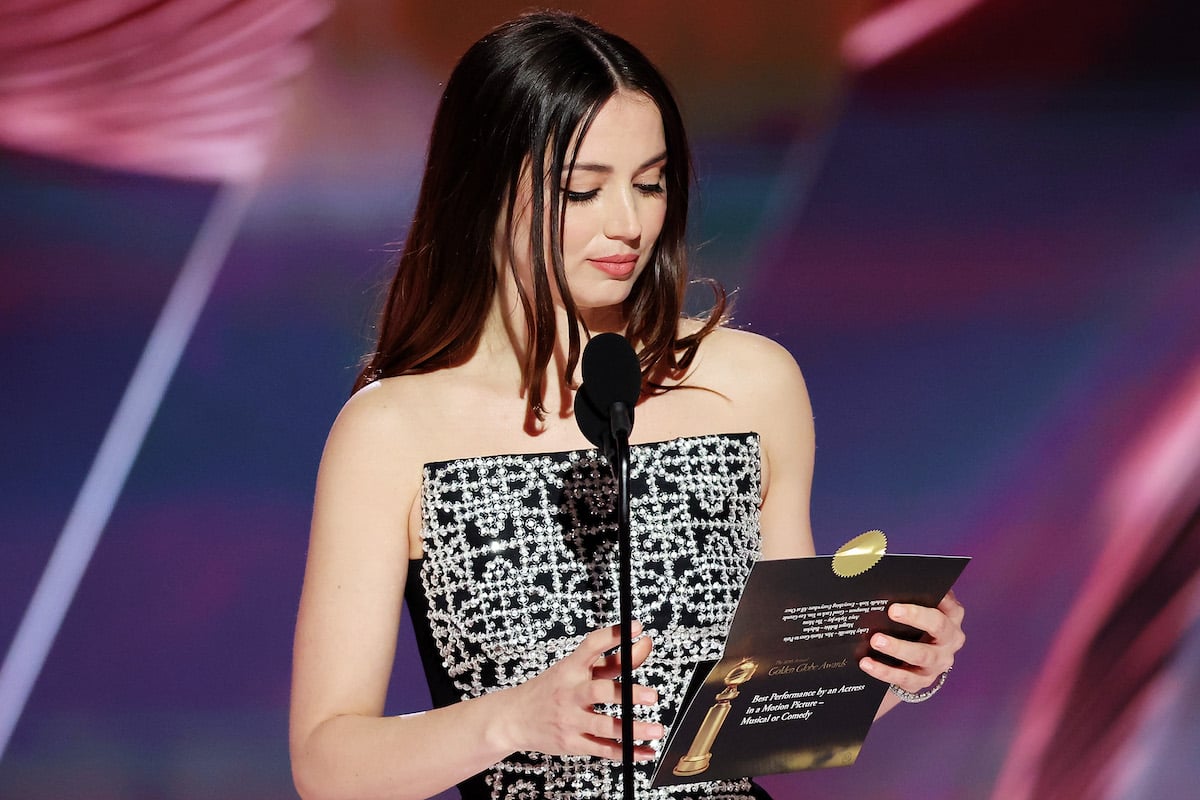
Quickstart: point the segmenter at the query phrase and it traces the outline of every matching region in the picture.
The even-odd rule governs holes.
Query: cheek
[[[596,225],[589,216],[592,212],[590,206],[569,205],[564,218],[563,229],[563,253],[569,262],[573,260],[569,256],[577,255],[586,250],[591,241],[596,234]],[[549,231],[547,231],[547,243],[549,243]]]
[[[651,241],[656,240],[660,233],[665,222],[666,208],[665,204],[660,203],[655,206],[647,216],[647,218],[643,223],[644,237],[648,237]]]

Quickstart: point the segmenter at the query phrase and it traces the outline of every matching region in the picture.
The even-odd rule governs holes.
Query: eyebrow
[[[564,173],[571,171],[580,171],[606,174],[610,174],[615,170],[612,166],[604,164],[594,163],[575,163],[572,169],[570,166],[564,168]],[[638,172],[666,160],[668,152],[664,151],[663,152],[648,159],[637,167]]]

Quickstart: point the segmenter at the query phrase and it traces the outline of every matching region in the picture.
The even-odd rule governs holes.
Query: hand
[[[514,737],[516,750],[530,750],[556,755],[590,755],[621,761],[621,719],[595,711],[594,704],[621,704],[619,652],[604,654],[620,645],[619,625],[596,630],[588,634],[572,654],[513,691],[518,696],[515,712],[519,728]],[[661,739],[664,732],[661,724],[634,721],[634,739],[640,741]],[[647,636],[633,642],[633,665],[635,669],[644,662],[651,649],[651,639]],[[633,694],[634,704],[648,706],[658,701],[657,691],[635,684]],[[638,761],[650,760],[656,755],[652,747],[642,745],[634,747],[634,756]],[[642,623],[634,621],[631,634],[636,637],[642,633]]]
[[[870,657],[862,658],[860,665],[864,672],[886,683],[893,684],[908,692],[916,693],[929,686],[943,673],[953,665],[955,655],[965,642],[962,626],[965,610],[950,591],[935,608],[909,604],[892,604],[887,611],[891,619],[924,631],[921,641],[910,642],[880,633],[873,634],[870,641],[871,647],[880,652],[904,662],[902,666],[892,667]]]

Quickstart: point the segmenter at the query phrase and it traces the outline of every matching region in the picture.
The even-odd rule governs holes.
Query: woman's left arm
[[[769,560],[815,556],[809,509],[815,450],[813,414],[803,376],[795,361],[785,348],[767,338],[741,331],[730,331],[729,349],[724,359],[734,378],[728,385],[737,387],[737,403],[746,419],[743,424],[759,434],[762,454],[762,497],[760,507],[761,557]]]
[[[760,515],[763,559],[775,559],[815,555],[809,508],[815,452],[815,438],[812,408],[801,372],[787,350],[770,340],[749,334],[741,334],[740,375],[751,376],[749,391],[743,396],[756,430],[760,432],[763,454],[763,497]],[[925,632],[920,641],[907,642],[877,632],[872,638],[871,647],[904,663],[896,668],[866,656],[859,665],[869,675],[897,687],[903,693],[917,696],[943,678],[965,640],[962,628],[964,609],[951,592],[934,608],[908,604],[893,604],[889,609],[890,617]],[[899,695],[889,691],[879,711],[881,716],[900,702]]]

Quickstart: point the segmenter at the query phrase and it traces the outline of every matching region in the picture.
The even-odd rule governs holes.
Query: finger
[[[860,660],[859,664],[861,669],[867,674],[885,683],[894,685],[909,692],[918,692],[931,684],[939,673],[928,674],[898,667],[893,667],[868,657]]]
[[[615,678],[620,676],[620,654],[619,650],[602,658],[593,670],[593,676],[597,678]],[[648,634],[639,638],[632,643],[632,668],[635,669],[642,665],[648,656],[652,647],[652,641]]]
[[[645,661],[651,651],[653,644],[652,639],[648,634],[635,640],[632,644],[632,667],[635,669],[641,666]]]
[[[928,643],[907,641],[876,632],[870,639],[871,648],[934,676],[950,666],[953,660],[945,655],[945,649]]]
[[[586,635],[572,655],[584,659],[586,663],[593,664],[603,661],[603,657],[607,652],[620,645],[620,625],[614,625],[595,630]],[[638,620],[633,620],[631,634],[638,637],[642,631],[642,623]]]
[[[619,762],[624,759],[621,742],[610,739],[593,737],[585,734],[581,739],[580,754],[596,756]],[[656,759],[656,751],[648,745],[634,745],[634,760],[640,762],[650,761]]]
[[[940,607],[935,609],[916,605],[898,604],[888,611],[892,618],[926,632],[928,640],[949,652],[951,661],[954,653],[961,649],[965,642],[965,635],[958,620],[942,611]]]
[[[958,627],[950,621],[949,617],[938,608],[931,608],[914,604],[904,604],[896,603],[889,607],[888,614],[891,619],[927,633],[933,641],[940,641],[947,638],[951,632]]]
[[[591,705],[619,705],[621,701],[621,684],[612,680],[596,680],[590,686]],[[647,706],[652,705],[658,702],[658,693],[655,689],[636,683],[633,688],[633,700],[635,704]]]
[[[597,713],[591,715],[592,719],[584,733],[600,738],[605,738],[619,741],[623,733],[621,718]],[[664,733],[664,728],[660,723],[635,720],[633,727],[633,737],[635,741],[646,741],[662,739]]]
[[[939,604],[938,608],[960,627],[965,615],[965,608],[957,598],[953,590],[950,590]]]

